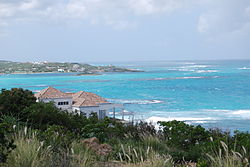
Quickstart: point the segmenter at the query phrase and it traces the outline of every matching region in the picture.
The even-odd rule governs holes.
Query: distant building
[[[118,108],[123,110],[123,105],[121,104],[116,104],[108,102],[105,98],[99,96],[93,93],[87,92],[82,91],[74,93],[65,93],[57,89],[50,87],[48,87],[35,94],[35,96],[39,102],[46,102],[44,103],[52,102],[54,103],[56,107],[62,110],[66,110],[69,112],[76,112],[76,113],[85,115],[89,117],[91,113],[97,113],[99,119],[102,119],[107,116],[110,111],[114,112],[113,113],[113,117],[115,117],[115,109]]]
[[[65,72],[64,69],[58,69],[58,72]]]

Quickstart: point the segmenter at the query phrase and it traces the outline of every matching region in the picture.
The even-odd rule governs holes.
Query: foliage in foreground
[[[161,154],[150,146],[145,147],[137,144],[134,146],[122,141],[118,141],[126,145],[120,144],[118,147],[117,153],[118,159],[110,154],[98,154],[96,153],[81,142],[81,140],[73,140],[70,147],[67,149],[59,149],[55,152],[50,144],[49,145],[40,140],[38,132],[25,127],[20,129],[16,129],[12,136],[14,138],[17,148],[10,153],[6,162],[1,164],[2,167],[73,167],[97,167],[101,166],[118,167],[172,167],[185,167],[192,163],[184,162],[174,162],[173,158],[168,154]],[[208,153],[204,156],[204,160],[197,163],[197,167],[247,167],[249,164],[246,150],[243,146],[241,152],[237,152],[233,150],[229,150],[228,146],[224,142],[220,142],[219,147],[209,154]],[[148,143],[145,135],[141,142],[142,143]],[[150,140],[159,140],[155,137],[150,137]]]
[[[116,120],[108,118],[99,121],[95,114],[89,118],[81,115],[70,114],[59,110],[52,103],[35,103],[33,98],[31,97],[32,93],[26,90],[18,89],[13,89],[9,91],[3,89],[0,95],[0,110],[0,165],[6,167],[46,167],[70,167],[121,166],[125,167],[142,166],[151,166],[155,167],[170,166],[187,166],[189,162],[197,163],[197,167],[207,167],[205,166],[218,167],[249,166],[248,161],[250,157],[250,134],[246,132],[242,132],[236,131],[233,136],[227,132],[223,132],[217,129],[208,130],[200,126],[189,125],[179,121],[159,122],[162,129],[157,132],[153,125],[143,122],[132,124],[123,124]],[[98,138],[100,143],[96,143],[92,147],[88,146],[83,140],[94,137]],[[105,152],[97,150],[106,148]],[[96,145],[98,149],[93,149]]]
[[[1,123],[0,126],[0,163],[5,162],[7,160],[7,156],[12,150],[13,149],[15,148],[14,141],[15,140],[8,139],[7,135],[9,134],[11,130],[8,126],[8,125]]]

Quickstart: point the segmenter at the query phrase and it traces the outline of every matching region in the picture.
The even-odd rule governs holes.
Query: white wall
[[[80,113],[85,113],[88,118],[91,114],[92,113],[97,113],[97,115],[98,115],[100,108],[98,107],[80,107],[79,109]]]
[[[112,109],[117,107],[118,108],[123,108],[123,105],[121,104],[114,104],[104,103],[97,106],[91,107],[93,106],[87,107],[80,107],[72,106],[72,98],[47,98],[38,100],[46,103],[50,102],[54,102],[55,106],[58,108],[63,109],[61,110],[66,110],[70,112],[77,112],[78,114],[85,113],[88,118],[91,114],[92,113],[97,113],[98,118],[100,118],[99,111],[101,110],[106,113],[103,113],[104,116],[107,116],[108,114],[107,112]],[[58,105],[59,102],[67,102],[70,104],[66,105]]]
[[[54,103],[56,107],[62,109],[62,110],[66,110],[71,111],[72,109],[72,98],[48,98],[44,99],[41,99],[39,100],[45,103],[54,102]],[[67,102],[70,104],[66,105],[58,105],[58,102]]]
[[[107,112],[106,108],[104,108],[101,106],[95,106],[91,107],[92,106],[88,107],[79,107],[81,108],[77,107],[72,107],[73,112],[77,110],[79,114],[81,113],[85,113],[87,118],[88,117],[92,114],[90,113],[97,113],[98,118],[100,118],[99,113],[100,110],[104,110],[105,114],[104,112],[104,116],[108,115],[106,114],[106,110]]]
[[[98,117],[99,118],[100,118],[99,113],[100,109],[101,110],[105,112],[104,115],[107,116],[108,114],[107,112],[112,109],[116,107],[123,108],[123,105],[115,104],[111,104],[103,103],[96,107],[72,107],[73,112],[77,110],[79,114],[81,113],[85,113],[87,117],[89,117],[91,113],[97,113]]]

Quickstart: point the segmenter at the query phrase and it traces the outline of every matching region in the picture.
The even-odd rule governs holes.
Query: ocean
[[[18,87],[31,90],[36,92],[50,86],[54,87],[66,92],[87,91],[95,93],[106,98],[112,102],[124,104],[125,110],[133,112],[135,119],[151,122],[175,120],[184,121],[189,124],[197,125],[199,124],[207,128],[220,128],[227,131],[239,130],[244,131],[250,131],[250,60],[224,60],[222,61],[170,61],[140,62],[113,63],[111,64],[124,67],[143,70],[145,72],[117,73],[103,73],[102,75],[88,76],[76,76],[71,73],[24,74],[0,75],[0,88],[8,89]],[[112,63],[100,63],[95,65],[103,65]]]

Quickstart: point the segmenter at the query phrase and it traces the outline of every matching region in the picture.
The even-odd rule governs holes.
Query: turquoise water
[[[104,73],[103,75],[91,76],[75,76],[71,74],[29,74],[7,75],[0,75],[0,88],[4,88],[9,89],[13,87],[19,87],[31,90],[36,92],[49,86],[52,86],[66,92],[74,92],[82,90],[96,93],[108,99],[113,102],[124,104],[127,111],[134,111],[136,119],[146,119],[147,121],[170,120],[175,119],[185,121],[191,124],[201,124],[208,128],[219,127],[225,130],[232,130],[237,129],[246,131],[250,131],[250,60],[239,61],[239,59],[234,61],[202,61],[152,62],[114,63],[114,65],[119,65],[124,67],[141,69],[146,72],[134,73]]]

